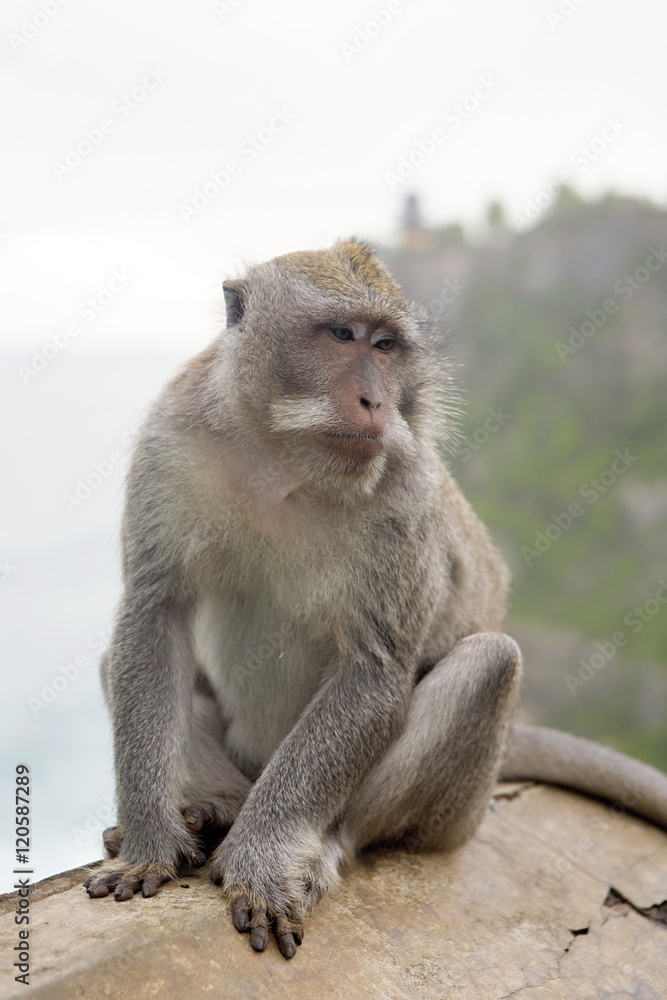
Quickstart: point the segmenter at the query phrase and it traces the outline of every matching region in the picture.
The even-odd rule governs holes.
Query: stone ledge
[[[548,786],[500,785],[477,836],[453,856],[388,852],[370,854],[346,876],[342,891],[319,904],[307,922],[304,943],[291,963],[283,959],[272,940],[266,953],[252,953],[247,936],[235,932],[219,890],[201,873],[163,887],[157,897],[118,904],[112,897],[90,901],[80,885],[86,869],[64,873],[34,885],[31,903],[31,996],[40,1000],[141,1000],[152,996],[167,1000],[208,994],[213,997],[405,1000],[498,1000],[517,994],[538,1000],[588,1000],[592,997],[628,996],[651,1000],[665,997],[667,972],[667,916],[667,835],[635,817],[616,814],[603,804]],[[0,997],[24,997],[23,986],[14,982],[10,956],[18,939],[14,922],[15,894],[0,897],[0,932],[3,960]]]

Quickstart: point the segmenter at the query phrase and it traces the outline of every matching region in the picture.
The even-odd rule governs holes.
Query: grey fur
[[[520,652],[504,631],[508,571],[438,455],[435,442],[451,430],[451,410],[436,403],[450,382],[436,332],[419,306],[409,306],[386,270],[364,245],[349,240],[323,252],[289,255],[252,269],[245,280],[225,285],[230,327],[166,388],[147,417],[129,475],[123,535],[125,590],[105,671],[105,688],[114,724],[119,830],[106,839],[118,855],[88,881],[90,895],[152,893],[184,863],[200,864],[206,853],[197,832],[204,822],[227,835],[214,853],[211,875],[233,900],[236,926],[250,929],[253,947],[264,948],[268,921],[274,918],[282,952],[290,958],[301,936],[301,914],[337,880],[341,860],[369,843],[403,843],[410,849],[457,846],[473,832],[483,815],[501,761],[520,674]],[[573,758],[561,736],[556,753],[528,771],[513,750],[505,773],[564,781]],[[577,787],[615,797],[619,784],[582,780],[589,759],[577,743]],[[328,325],[348,323],[359,334],[358,354],[335,343]],[[374,350],[387,329],[394,344],[387,356]],[[644,813],[665,822],[666,811],[638,803]],[[334,451],[323,445],[321,434],[337,437]],[[667,778],[654,783],[664,797]]]

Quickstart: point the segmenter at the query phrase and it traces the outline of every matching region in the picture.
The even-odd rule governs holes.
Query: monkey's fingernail
[[[110,890],[108,886],[104,885],[100,885],[93,888],[89,888],[88,890],[90,898],[101,898],[109,894]]]
[[[235,928],[241,933],[245,931],[248,920],[248,914],[247,910],[235,910],[233,914],[233,920]]]
[[[235,928],[241,933],[245,931],[249,919],[248,906],[248,902],[246,896],[241,896],[234,901],[232,909],[232,917]]]
[[[296,952],[296,946],[292,934],[278,934],[277,939],[280,951],[286,959],[291,959]]]
[[[146,898],[153,896],[157,893],[162,881],[159,876],[153,875],[154,876],[149,876],[144,880],[141,892],[143,897]]]
[[[266,927],[256,927],[251,929],[250,936],[250,941],[253,949],[260,952],[264,950],[268,942],[268,933]]]

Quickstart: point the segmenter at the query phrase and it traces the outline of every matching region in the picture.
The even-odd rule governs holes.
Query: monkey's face
[[[395,436],[406,431],[399,411],[402,352],[406,347],[393,329],[367,321],[348,319],[317,324],[292,340],[290,364],[276,372],[277,396],[270,405],[270,426],[275,433],[308,436],[319,450],[341,459],[345,466],[351,468],[362,467],[385,451]]]
[[[373,491],[392,457],[399,458],[415,451],[423,441],[435,403],[433,384],[438,375],[427,323],[398,296],[366,282],[347,280],[339,268],[332,278],[326,269],[332,262],[326,255],[323,262],[317,252],[308,257],[308,273],[277,261],[256,268],[244,283],[240,283],[228,294],[242,297],[242,308],[233,300],[235,372],[231,381],[237,388],[239,402],[259,438],[271,448],[292,481],[329,492],[338,487],[367,494]]]
[[[410,425],[415,394],[412,348],[400,330],[376,319],[350,317],[341,310],[334,320],[293,320],[288,333],[274,329],[261,362],[254,345],[252,375],[248,366],[246,384],[252,396],[256,425],[291,480],[328,493],[337,487],[368,494],[379,481],[390,457],[415,448],[415,429]]]

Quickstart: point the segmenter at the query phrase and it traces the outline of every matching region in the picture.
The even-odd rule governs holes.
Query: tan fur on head
[[[292,253],[278,257],[274,260],[296,275],[305,279],[327,292],[351,298],[371,292],[383,296],[398,308],[405,308],[407,304],[400,287],[369,246],[354,238],[339,241],[326,251],[308,251]]]

